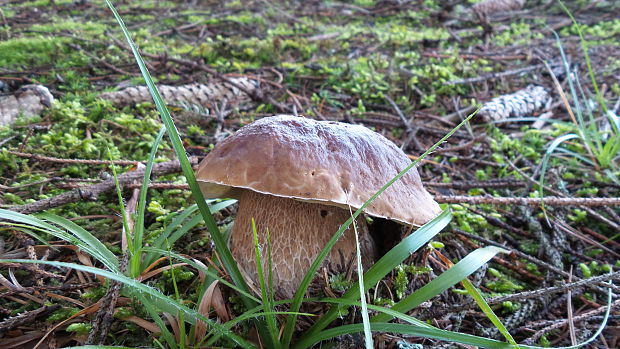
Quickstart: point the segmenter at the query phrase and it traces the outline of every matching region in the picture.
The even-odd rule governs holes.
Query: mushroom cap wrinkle
[[[280,115],[261,119],[241,128],[238,132],[224,140],[208,154],[199,167],[196,177],[205,197],[224,197],[239,198],[244,188],[260,193],[349,209],[357,209],[387,182],[411,163],[408,157],[393,143],[381,135],[362,126],[329,121],[318,121],[311,119],[286,115]],[[423,225],[442,211],[428,192],[423,188],[418,172],[414,167],[387,189],[363,211],[368,215],[397,221],[403,224]]]

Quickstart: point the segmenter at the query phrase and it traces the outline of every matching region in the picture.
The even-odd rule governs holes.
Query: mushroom
[[[229,242],[231,251],[240,268],[250,280],[257,281],[258,277],[255,258],[251,220],[255,219],[260,246],[266,246],[266,230],[270,235],[274,288],[278,297],[291,298],[314,259],[341,225],[351,216],[350,210],[356,210],[389,180],[411,163],[408,157],[389,140],[363,126],[283,115],[260,119],[244,127],[217,145],[200,164],[196,177],[203,193],[207,198],[226,197],[239,199],[239,206]],[[367,215],[396,221],[405,225],[422,225],[441,212],[439,206],[423,187],[415,167],[385,191],[363,211]],[[343,271],[350,265],[355,265],[356,246],[354,233],[351,225],[332,249],[323,264],[332,270]],[[376,248],[364,218],[361,214],[356,221],[363,266],[368,267],[375,259]],[[267,254],[263,252],[263,270],[267,273]]]

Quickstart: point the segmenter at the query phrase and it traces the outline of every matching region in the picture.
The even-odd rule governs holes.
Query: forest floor
[[[523,8],[480,16],[472,10],[473,1],[287,1],[177,1],[117,1],[116,5],[157,83],[175,86],[244,77],[257,82],[257,92],[242,102],[215,100],[204,106],[178,105],[170,107],[188,155],[199,161],[214,144],[256,119],[277,114],[297,114],[320,120],[335,120],[364,125],[390,139],[415,159],[482,104],[533,85],[544,88],[535,97],[545,101],[541,107],[507,119],[477,115],[417,167],[427,189],[442,203],[450,203],[454,219],[434,240],[443,243],[442,253],[457,262],[479,246],[496,245],[508,249],[470,277],[519,343],[558,347],[579,343],[593,335],[603,320],[607,302],[604,273],[620,280],[620,209],[620,182],[617,115],[620,104],[620,3],[613,1],[566,1],[587,42],[591,72],[575,25],[556,1],[527,1]],[[151,102],[120,106],[99,98],[99,94],[145,83],[112,14],[101,0],[0,0],[0,94],[9,95],[27,83],[47,86],[56,101],[39,116],[18,118],[11,126],[0,126],[0,208],[29,213],[52,212],[85,228],[121,257],[121,210],[112,185],[96,195],[72,195],[111,178],[110,158],[125,161],[116,166],[118,174],[138,170],[163,123]],[[84,343],[95,319],[97,302],[108,292],[105,280],[73,269],[5,263],[0,267],[0,348],[10,348],[54,348]],[[460,290],[451,289],[408,313],[439,328],[501,340],[501,336],[472,300]],[[72,244],[22,228],[0,223],[0,259],[24,258],[98,265]],[[179,167],[155,174],[149,190],[144,239],[153,240],[193,201]],[[405,264],[420,268],[398,268],[369,293],[369,302],[388,306],[432,280],[444,265],[422,252],[412,255]],[[154,345],[158,326],[136,300],[120,297],[104,343],[133,347]],[[190,304],[198,299],[197,270],[184,266],[160,272],[145,282]],[[208,228],[198,223],[171,248],[207,263],[212,255]],[[612,313],[605,329],[590,346],[598,348],[620,347],[620,291],[614,286]],[[375,333],[375,347],[404,348],[415,343],[430,347],[451,346],[443,342],[400,334]],[[235,317],[242,307],[233,291],[219,287],[220,308],[211,318]],[[164,137],[155,161],[165,162],[175,158],[170,142]],[[230,225],[236,210],[232,205],[215,215],[223,231]],[[363,337],[343,336],[334,341],[341,348],[362,346]],[[542,207],[538,201],[541,175],[545,176],[543,196],[561,198]],[[123,191],[129,205],[139,182],[126,184]],[[250,326],[239,326],[234,330],[245,338],[254,338]],[[351,280],[333,279],[335,290]],[[611,198],[607,205],[596,205],[595,198]],[[340,321],[360,321],[353,313]],[[543,167],[546,151],[554,150]]]

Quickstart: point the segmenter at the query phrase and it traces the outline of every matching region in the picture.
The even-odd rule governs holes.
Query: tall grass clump
[[[593,92],[585,90],[579,78],[579,72],[571,67],[567,58],[560,38],[557,33],[553,31],[560,54],[568,85],[568,96],[551,70],[550,71],[556,88],[574,126],[574,132],[564,134],[551,141],[543,158],[540,177],[539,194],[543,196],[544,177],[551,157],[557,152],[567,154],[584,164],[604,172],[610,180],[620,185],[620,180],[618,176],[620,168],[620,117],[608,108],[605,100],[600,91],[594,72],[588,52],[588,44],[579,25],[569,10],[560,2],[561,6],[571,18],[580,38],[580,42]],[[579,140],[585,150],[586,155],[561,146],[570,140]]]

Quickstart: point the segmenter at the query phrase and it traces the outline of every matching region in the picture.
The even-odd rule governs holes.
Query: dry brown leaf
[[[202,284],[206,278],[206,274],[202,269],[198,269],[198,273],[199,279]],[[208,269],[206,265],[200,261],[196,259],[192,259],[192,261],[198,265],[206,270],[207,269]]]
[[[50,292],[46,292],[45,295],[50,298],[53,298],[62,300],[67,302],[72,303],[80,307],[81,308],[86,308],[85,304],[73,298],[60,295]]]
[[[168,259],[168,257],[161,257],[155,261],[145,269],[143,270],[142,275],[143,275],[148,272],[154,268],[160,263],[163,261]]]
[[[198,307],[198,312],[202,315],[208,318],[213,296],[214,291],[218,283],[217,279],[207,288],[204,294],[201,299],[201,301]],[[197,321],[196,324],[195,339],[201,339],[205,336],[207,331],[207,327],[208,327],[206,323],[202,321]]]
[[[223,323],[228,322],[231,318],[231,314],[226,306],[227,302],[225,301],[220,288],[219,283],[213,293],[212,305],[216,312],[219,318]]]
[[[176,342],[180,342],[180,338],[181,334],[180,331],[180,327],[178,323],[178,319],[170,314],[164,312],[163,314],[166,318],[171,326],[176,340],[178,341]]]
[[[163,272],[164,271],[177,267],[189,265],[186,263],[176,263],[178,264],[169,265],[150,271],[151,272],[143,273],[137,280],[139,281],[143,281],[159,274]]]
[[[160,329],[156,323],[148,321],[139,317],[135,316],[131,316],[124,318],[122,318],[122,320],[134,323],[135,324],[150,332],[155,334],[159,334],[160,333]]]
[[[44,335],[44,331],[31,331],[19,336],[10,338],[4,338],[0,339],[0,348],[7,349],[13,349],[35,340],[40,337]]]
[[[86,266],[93,267],[95,267],[94,266],[89,255],[88,255],[82,251],[76,248],[75,253],[79,261]],[[97,279],[102,285],[105,284],[105,277],[104,277],[100,275],[94,275]],[[78,271],[76,271],[79,277],[81,282],[86,283],[87,283],[87,280],[85,280],[82,273]]]

